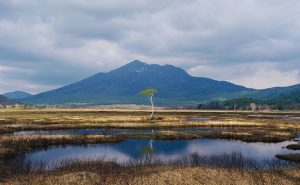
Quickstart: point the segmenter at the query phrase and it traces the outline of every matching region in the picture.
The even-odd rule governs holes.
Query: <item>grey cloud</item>
[[[206,76],[222,80],[227,80],[252,87],[260,88],[300,82],[299,68],[300,46],[300,25],[299,16],[300,2],[295,0],[268,0],[264,1],[256,0],[189,0],[185,1],[173,0],[154,1],[148,0],[116,0],[104,1],[70,0],[63,1],[55,0],[30,0],[26,1],[18,0],[10,1],[0,0],[0,66],[27,69],[27,74],[16,70],[13,74],[3,72],[0,79],[8,79],[12,81],[21,81],[20,90],[26,89],[40,91],[74,82],[94,73],[110,70],[134,59],[144,60],[149,63],[172,64],[182,67],[194,75],[199,76]],[[252,79],[267,78],[262,84],[255,84]],[[11,86],[3,85],[0,91],[9,91]],[[268,68],[274,70],[268,75],[261,75],[268,72]],[[224,68],[229,72],[220,76]],[[284,80],[280,83],[280,75]]]

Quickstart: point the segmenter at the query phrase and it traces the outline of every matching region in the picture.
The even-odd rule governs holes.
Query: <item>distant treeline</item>
[[[231,110],[300,110],[300,90],[284,96],[280,96],[276,99],[264,100],[252,98],[239,98],[222,101],[213,101],[202,103],[199,104],[197,108],[200,109],[210,109]]]
[[[279,95],[277,98],[272,99],[268,99],[246,98],[239,98],[222,101],[213,101],[202,103],[198,105],[198,109],[214,109],[235,110],[300,110],[300,88],[289,93]]]

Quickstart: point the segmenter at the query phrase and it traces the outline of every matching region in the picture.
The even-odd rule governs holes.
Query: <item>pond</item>
[[[289,117],[289,119],[300,120],[300,117],[295,116],[293,117]]]
[[[126,164],[131,161],[136,161],[146,155],[149,155],[149,149],[152,158],[163,163],[170,163],[184,158],[193,154],[197,154],[199,156],[214,159],[218,156],[230,155],[236,153],[240,154],[244,160],[255,161],[258,165],[263,167],[270,164],[270,161],[276,162],[280,161],[275,158],[276,154],[296,153],[285,148],[287,145],[296,142],[289,141],[277,143],[249,143],[233,140],[214,139],[202,138],[201,139],[189,140],[174,140],[170,141],[164,140],[134,139],[129,139],[119,143],[107,144],[93,144],[76,146],[72,145],[49,147],[45,149],[28,152],[22,155],[22,164],[30,163],[33,166],[43,163],[47,163],[50,170],[63,161],[72,160],[96,160],[98,159],[110,161],[112,160],[120,164]],[[10,161],[16,163],[16,161]]]
[[[76,135],[95,134],[113,134],[128,133],[147,132],[152,132],[152,129],[72,129],[70,130],[42,130],[22,131],[18,131],[13,133],[13,135],[17,136],[24,135]],[[215,128],[207,127],[187,127],[185,128],[180,128],[160,129],[156,129],[153,131],[176,131],[181,132],[200,131],[208,131],[214,129],[220,129],[222,128],[213,127]]]
[[[200,117],[202,118],[198,117],[190,117],[192,118],[187,118],[187,121],[208,121],[212,119],[210,118],[204,118]]]
[[[247,115],[248,117],[257,118],[276,118],[287,119],[296,120],[300,120],[300,117],[296,115],[277,115],[261,114],[250,114],[252,115]]]
[[[275,115],[261,114],[250,114],[252,115],[248,115],[248,117],[261,118],[288,118],[291,116],[289,115]]]

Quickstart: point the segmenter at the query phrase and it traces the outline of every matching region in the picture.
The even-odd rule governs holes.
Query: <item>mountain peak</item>
[[[148,65],[146,63],[139,60],[135,60],[131,62],[126,65]]]
[[[184,77],[188,77],[190,76],[187,72],[180,68],[176,67],[172,65],[165,65],[153,64],[149,64],[142,62],[138,60],[135,60],[121,67],[111,71],[111,72],[108,73],[115,74],[119,74],[117,75],[124,74],[133,74],[131,73],[138,74],[146,74],[150,75],[150,73],[153,75],[161,75],[163,74],[168,76],[169,77],[171,76],[176,77],[180,77],[178,76]]]
[[[148,64],[145,63],[138,60],[135,60],[123,66],[124,67],[144,67],[148,65]]]
[[[144,72],[149,65],[145,63],[138,60],[135,60],[123,66],[112,71],[113,72],[127,71],[132,72]]]
[[[16,100],[26,98],[33,96],[32,94],[22,91],[12,91],[14,92],[10,92],[3,94],[4,96],[10,99],[14,99]]]

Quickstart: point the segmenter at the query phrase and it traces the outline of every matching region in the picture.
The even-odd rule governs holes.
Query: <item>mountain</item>
[[[276,87],[259,90],[244,91],[234,95],[234,96],[239,97],[247,97],[259,99],[273,99],[281,97],[292,93],[296,93],[299,92],[300,88],[300,84],[295,85],[286,87]]]
[[[9,105],[17,103],[15,100],[11,100],[4,96],[0,95],[0,105]]]
[[[232,93],[231,95],[223,94],[223,97],[218,97],[213,99],[209,99],[206,101],[198,104],[198,109],[232,109],[230,110],[236,109],[245,110],[249,109],[249,104],[253,103],[257,104],[262,110],[266,110],[270,109],[277,110],[300,110],[300,84],[296,85],[285,87],[279,87],[271,88],[260,90],[256,90],[244,91],[236,93]]]
[[[31,97],[33,96],[32,94],[22,91],[15,91],[13,92],[9,92],[2,95],[6,97],[8,97],[6,98],[17,100]]]
[[[295,89],[294,89],[288,92],[283,93],[278,96],[279,99],[288,99],[298,101],[300,104],[300,84],[296,86],[299,88]]]
[[[246,98],[250,98],[263,100],[267,100],[276,99],[289,94],[292,93],[296,93],[300,91],[300,84],[298,84],[296,85],[284,87],[276,87],[264,89],[259,89],[261,90],[256,89],[252,89],[244,91],[228,93],[221,94],[220,96],[216,96],[211,99],[208,99],[208,101],[212,101],[210,100],[217,101],[224,101],[232,99]]]
[[[35,95],[29,98],[20,100],[25,103],[38,104],[61,104],[80,103],[103,104],[141,104],[148,103],[146,98],[141,96],[139,92],[147,88],[156,88],[158,91],[154,100],[156,104],[172,105],[179,104],[190,104],[196,101],[200,101],[209,98],[220,96],[225,93],[237,93],[243,91],[247,91],[251,90],[244,87],[223,81],[218,81],[202,77],[194,77],[190,75],[182,69],[171,65],[166,65],[162,66],[155,64],[150,65],[136,60],[128,64],[107,73],[99,73],[78,82],[50,91]]]

